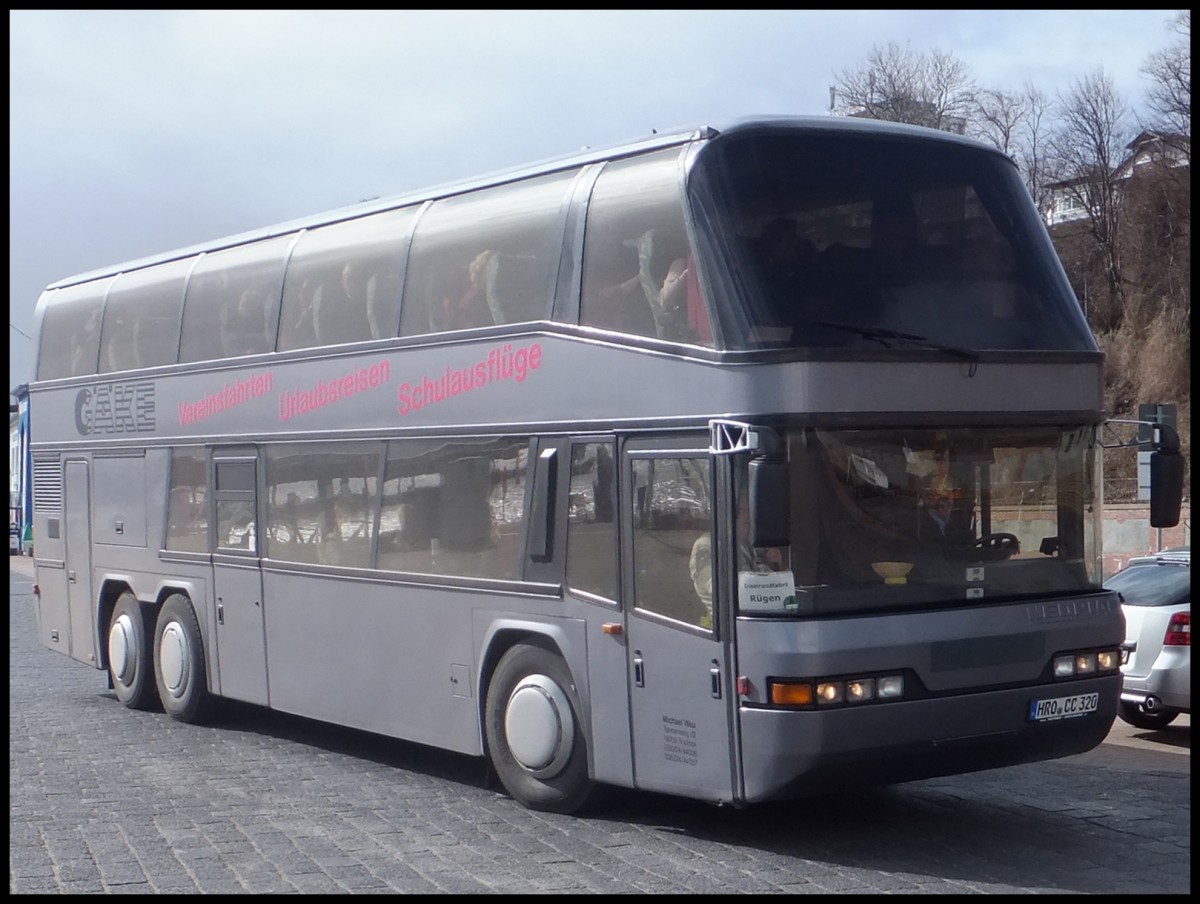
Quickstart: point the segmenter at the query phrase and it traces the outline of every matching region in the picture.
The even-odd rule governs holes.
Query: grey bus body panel
[[[550,425],[676,422],[704,424],[709,417],[793,411],[816,417],[823,415],[970,413],[1010,418],[1013,412],[1091,414],[1098,423],[1103,407],[1100,360],[986,361],[975,363],[930,360],[794,361],[746,363],[732,369],[727,362],[686,359],[554,333],[523,333],[510,336],[287,362],[272,362],[156,376],[150,374],[67,386],[47,384],[31,388],[31,409],[38,425],[35,449],[106,444],[140,447],[155,443],[298,436],[317,438],[377,437],[382,433],[473,428],[510,432]],[[675,399],[670,418],[664,418],[661,400],[648,386],[687,385],[690,392]],[[579,393],[580,380],[603,380],[603,392]],[[572,411],[573,422],[564,422],[563,411]],[[497,411],[514,413],[501,422]]]
[[[70,628],[69,650],[71,658],[93,665],[98,664],[95,614],[93,605],[92,574],[91,498],[90,494],[89,465],[86,461],[71,460],[65,463],[64,478],[64,515],[66,535],[65,575]]]

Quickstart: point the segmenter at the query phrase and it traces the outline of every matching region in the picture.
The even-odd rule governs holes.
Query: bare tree
[[[1049,104],[1043,92],[1027,82],[1022,91],[1023,105],[1023,116],[1018,125],[1016,139],[1018,148],[1016,156],[1031,195],[1034,199],[1039,210],[1047,210],[1049,205],[1049,167],[1047,155]]]
[[[927,54],[914,52],[910,47],[890,42],[884,47],[873,46],[864,65],[837,73],[832,91],[834,112],[888,121],[908,123],[962,133],[975,108],[975,86],[964,64],[950,54],[934,50]]]
[[[1190,10],[1182,10],[1171,19],[1170,28],[1182,38],[1166,49],[1152,53],[1140,70],[1152,80],[1146,96],[1147,105],[1155,119],[1153,125],[1168,135],[1186,136],[1189,140],[1178,149],[1185,154],[1190,166]]]
[[[1114,88],[1111,78],[1101,69],[1076,81],[1070,90],[1058,97],[1059,126],[1049,139],[1053,171],[1058,177],[1057,188],[1084,210],[1084,236],[1090,243],[1101,271],[1106,293],[1090,311],[1094,326],[1103,331],[1118,327],[1124,314],[1125,302],[1125,283],[1122,266],[1121,232],[1122,210],[1119,193],[1120,172],[1118,168],[1131,135],[1129,110]]]
[[[1026,115],[1025,101],[1024,97],[994,89],[982,89],[976,94],[975,135],[1010,156],[1016,157],[1016,138],[1018,130]]]
[[[1045,211],[1049,208],[1050,192],[1046,184],[1048,180],[1046,154],[1048,104],[1044,94],[1028,81],[1019,92],[1014,93],[990,88],[977,90],[975,110],[971,118],[973,136],[992,145],[1015,160],[1023,175],[1026,186],[1040,211]]]

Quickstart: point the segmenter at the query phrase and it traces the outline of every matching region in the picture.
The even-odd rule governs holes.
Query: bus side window
[[[195,259],[190,258],[121,273],[112,283],[105,305],[101,336],[100,372],[113,372],[175,363],[178,345],[184,285],[187,273]]]
[[[381,447],[377,442],[267,447],[266,474],[268,493],[266,540],[266,555],[274,560],[369,568],[374,535],[375,513],[378,496],[378,475]]]
[[[165,549],[204,553],[208,551],[208,532],[207,457],[204,447],[179,447],[172,450]]]
[[[562,244],[562,208],[576,171],[565,171],[436,200],[419,220],[415,229],[401,312],[400,332],[403,336],[537,320],[548,317],[553,278]]]
[[[568,582],[573,589],[615,600],[617,595],[617,569],[614,471],[612,442],[573,444],[571,455],[570,497],[568,512],[566,567]]]
[[[712,625],[711,569],[712,529],[711,520],[710,463],[707,457],[637,459],[633,461],[633,538],[636,608],[663,615],[686,624],[707,627]],[[709,568],[707,584],[702,571]]]
[[[106,327],[101,360],[100,372],[112,372],[133,369],[141,366],[138,354],[138,335],[140,322],[122,313],[113,318],[111,325]]]
[[[181,363],[274,351],[276,326],[279,317],[285,253],[295,239],[289,234],[257,243],[242,245],[203,255],[191,272],[183,305],[183,323],[179,357]]]
[[[678,150],[670,149],[608,164],[597,179],[588,207],[583,254],[583,276],[580,301],[580,325],[673,341],[713,346],[713,336],[685,227],[678,164]]]

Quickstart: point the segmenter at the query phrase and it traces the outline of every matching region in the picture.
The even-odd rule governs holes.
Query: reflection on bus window
[[[59,289],[49,290],[47,294],[51,303],[46,306],[39,344],[37,378],[42,380],[93,374],[97,373],[103,306],[107,289],[112,279],[105,279]]]
[[[1096,585],[1098,531],[1096,451],[1091,432],[1029,427],[878,430],[795,430],[788,434],[792,497],[791,563],[801,612],[834,611],[925,604],[960,604],[1024,594],[1081,592]],[[904,563],[903,579],[886,585],[881,563]]]
[[[401,318],[401,336],[530,321],[549,318],[552,283],[561,250],[560,218],[562,205],[575,174],[573,170],[436,201],[420,219],[415,230]]]
[[[271,559],[353,567],[369,567],[373,542],[381,445],[377,443],[344,444],[310,444],[268,447],[266,459],[268,538],[266,554]]]
[[[705,457],[639,459],[633,460],[634,595],[637,608],[690,624],[706,627],[712,626],[712,571],[709,563],[705,584],[703,549],[706,539],[710,550],[706,560],[711,563],[711,521],[710,460]],[[701,551],[694,555],[698,543]]]
[[[326,226],[304,233],[289,260],[284,288],[278,349],[282,351],[396,336],[399,315],[404,246],[411,225],[413,210],[405,208]]]
[[[274,350],[285,256],[294,236],[283,236],[256,244],[236,247],[203,255],[192,272],[184,301],[180,363],[261,353]]]
[[[112,283],[105,306],[101,339],[100,372],[112,372],[135,368],[172,364],[176,362],[185,277],[196,258],[190,258],[122,274]]]
[[[257,534],[254,507],[252,500],[217,500],[216,505],[217,531],[217,544],[218,548],[241,550],[253,553],[257,551]]]
[[[609,164],[597,180],[590,202],[585,239],[580,321],[583,325],[674,341],[712,346],[713,334],[687,236],[679,194],[678,151],[672,150]]]
[[[378,567],[382,569],[453,576],[513,579],[518,577],[519,550],[524,522],[529,440],[525,438],[437,443],[398,440],[389,443],[381,507]]]
[[[206,453],[202,447],[178,448],[172,450],[166,538],[166,549],[179,551],[204,552],[208,551],[208,503]]]
[[[572,446],[567,536],[567,579],[573,589],[590,593],[609,599],[616,599],[617,583],[616,522],[614,516],[614,482],[613,449],[611,443],[581,443]]]
[[[967,153],[950,143],[938,146],[901,141],[870,141],[815,134],[760,135],[728,143],[717,155],[697,161],[692,204],[714,212],[703,221],[717,230],[729,256],[726,291],[744,302],[722,305],[723,335],[730,347],[920,347],[920,341],[965,349],[1094,349],[1094,343],[1015,167],[998,155]],[[782,273],[776,254],[780,223],[791,224],[797,253]]]

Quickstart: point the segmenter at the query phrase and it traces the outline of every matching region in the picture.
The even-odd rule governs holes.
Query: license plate
[[[1098,708],[1099,693],[1084,694],[1048,699],[1030,701],[1029,721],[1051,721],[1079,717],[1095,712]]]

